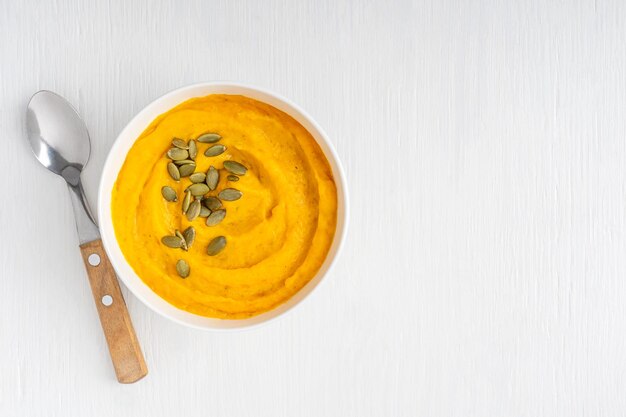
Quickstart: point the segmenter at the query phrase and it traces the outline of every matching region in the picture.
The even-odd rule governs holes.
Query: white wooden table
[[[222,1],[0,1],[0,193],[0,416],[466,416],[617,416],[626,414],[626,3],[620,0],[572,1]],[[91,133],[94,150],[83,180],[93,207],[103,162],[119,130],[147,103],[172,88],[204,80],[236,80],[269,88],[301,104],[326,128],[343,160],[351,189],[351,229],[342,259],[320,291],[288,317],[264,328],[237,334],[210,334],[184,328],[154,314],[126,291],[126,299],[150,369],[148,378],[125,387],[115,380],[77,246],[72,212],[63,182],[44,171],[30,154],[23,127],[26,102],[37,89],[52,89],[77,105]]]

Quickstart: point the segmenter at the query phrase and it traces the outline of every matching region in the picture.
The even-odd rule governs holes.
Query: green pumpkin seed
[[[190,269],[189,265],[185,260],[181,259],[179,260],[178,260],[176,264],[176,268],[178,275],[182,278],[186,278],[188,277],[190,273]]]
[[[188,249],[185,238],[184,237],[182,233],[177,229],[175,231],[176,238],[177,236],[182,242],[181,248],[186,251],[188,250]]]
[[[187,218],[190,222],[194,220],[198,217],[200,212],[201,204],[199,200],[195,200],[190,204],[189,208],[186,213]]]
[[[196,167],[195,163],[191,163],[193,164],[186,164],[179,167],[179,170],[181,177],[185,177],[189,176],[193,173],[194,173]]]
[[[190,248],[192,245],[194,241],[196,236],[196,232],[193,226],[189,226],[182,234],[188,248]]]
[[[170,161],[167,165],[167,169],[169,174],[173,179],[177,181],[180,180],[180,174],[179,170],[176,166],[176,165],[171,162]]]
[[[212,166],[210,166],[208,172],[207,170],[206,179],[206,183],[210,190],[215,190],[219,181],[219,172]]]
[[[227,178],[228,181],[236,182],[239,181],[239,177],[235,175],[228,175]]]
[[[174,138],[172,141],[172,145],[177,148],[186,150],[189,149],[188,144],[183,140],[178,138]]]
[[[227,201],[233,201],[237,200],[241,198],[243,194],[242,192],[236,189],[232,188],[226,188],[218,193],[218,197],[222,200]]]
[[[165,200],[171,202],[176,202],[177,200],[177,195],[174,189],[168,186],[163,186],[161,190],[161,193]]]
[[[190,159],[185,159],[183,160],[173,161],[174,164],[178,166],[180,166],[188,164],[195,164],[195,161],[194,161]]]
[[[219,134],[213,133],[207,133],[202,135],[197,138],[197,141],[201,143],[214,143],[220,140],[221,136]]]
[[[164,236],[161,240],[162,243],[166,246],[172,248],[181,248],[184,242],[184,240],[179,238],[178,236]]]
[[[208,208],[206,206],[202,205],[200,210],[199,217],[204,218],[208,217],[211,214],[211,210]]]
[[[193,139],[189,141],[188,146],[188,150],[189,156],[191,159],[195,159],[197,154],[197,146],[194,140]]]
[[[209,210],[213,211],[219,209],[222,205],[222,203],[217,197],[211,196],[204,198],[202,202]]]
[[[206,224],[208,226],[214,226],[218,224],[225,218],[226,214],[226,210],[222,209],[220,209],[211,213],[211,215],[207,217]]]
[[[187,150],[182,149],[178,148],[172,148],[168,150],[167,155],[170,159],[175,160],[182,160],[187,159],[189,155]]]
[[[188,190],[185,191],[185,196],[182,203],[182,212],[185,213],[187,212],[191,203],[191,192]]]
[[[224,161],[224,167],[225,169],[233,174],[241,176],[246,174],[247,170],[247,167],[246,167],[242,164],[238,162],[229,160],[230,161]]]
[[[224,248],[226,245],[226,238],[223,236],[219,236],[215,238],[209,243],[209,244],[207,248],[207,254],[210,256],[214,256],[221,252]]]
[[[195,196],[202,196],[210,191],[209,188],[206,184],[202,183],[196,183],[188,187],[188,189],[194,197]]]
[[[221,154],[226,150],[226,146],[225,146],[221,144],[217,144],[208,148],[204,153],[205,156],[210,157],[217,156]]]
[[[202,183],[204,182],[206,178],[206,174],[199,172],[197,173],[191,174],[189,178],[190,179],[192,183]]]

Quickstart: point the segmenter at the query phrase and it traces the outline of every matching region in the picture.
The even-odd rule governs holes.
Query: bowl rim
[[[106,157],[99,182],[97,210],[103,246],[118,277],[130,292],[151,310],[176,323],[193,328],[211,332],[238,332],[260,327],[283,318],[305,302],[320,286],[334,268],[345,244],[349,222],[349,196],[345,171],[335,148],[324,129],[304,109],[285,97],[267,89],[244,83],[229,81],[210,81],[186,85],[169,91],[153,100],[145,106],[129,120],[117,136]],[[150,123],[163,112],[157,109],[160,103],[178,95],[189,92],[190,96],[169,107],[170,109],[194,97],[201,97],[212,94],[234,94],[217,92],[205,94],[193,94],[194,90],[211,88],[222,89],[240,89],[258,93],[286,106],[293,112],[279,108],[303,125],[303,120],[312,126],[316,132],[310,132],[326,157],[331,167],[337,189],[338,207],[335,234],[328,253],[319,270],[308,283],[284,303],[271,310],[247,319],[221,319],[202,316],[183,310],[169,303],[150,288],[134,271],[122,253],[114,233],[110,211],[110,194],[121,167],[114,169],[114,157],[120,154],[124,139],[128,137],[138,121],[148,118]],[[207,322],[235,323],[230,327],[216,327],[189,322],[174,316],[142,295],[135,286],[141,285],[158,298],[185,316],[190,315]],[[133,280],[121,269],[125,264],[134,276]],[[299,298],[289,305],[288,304],[301,293]],[[142,132],[149,125],[145,124],[141,129]],[[121,165],[126,160],[126,150]],[[246,96],[245,92],[235,94]],[[110,181],[111,187],[106,186]],[[256,100],[264,100],[251,97]],[[280,312],[275,311],[282,308]]]

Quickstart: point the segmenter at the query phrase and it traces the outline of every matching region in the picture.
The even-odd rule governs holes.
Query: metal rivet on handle
[[[112,305],[113,301],[113,300],[112,296],[108,295],[104,295],[101,300],[102,304],[108,307],[108,306]]]
[[[89,264],[92,266],[97,266],[100,264],[101,260],[100,256],[98,254],[92,253],[94,254],[89,255],[88,260]]]

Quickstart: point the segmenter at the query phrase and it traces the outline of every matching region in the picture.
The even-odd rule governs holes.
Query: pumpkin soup
[[[270,310],[287,301],[313,278],[328,254],[336,229],[337,193],[331,169],[322,151],[310,133],[289,115],[269,105],[243,96],[211,95],[188,100],[156,118],[133,144],[120,171],[112,193],[112,216],[117,240],[125,257],[140,278],[156,293],[174,306],[198,315],[227,319],[244,319]]]

